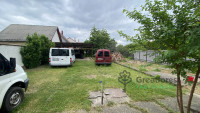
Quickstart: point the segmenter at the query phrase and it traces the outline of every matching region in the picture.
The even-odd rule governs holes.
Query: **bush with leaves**
[[[142,7],[142,11],[135,10],[129,11],[124,9],[123,12],[130,18],[136,21],[142,25],[136,30],[140,33],[134,36],[129,36],[125,34],[121,31],[119,31],[120,36],[124,37],[128,40],[133,41],[149,43],[154,42],[152,45],[158,49],[162,49],[163,48],[168,50],[166,51],[160,51],[161,57],[160,55],[160,60],[163,64],[165,62],[169,63],[171,68],[175,70],[171,73],[177,74],[177,102],[181,113],[184,113],[182,90],[181,81],[181,77],[183,77],[187,83],[188,79],[187,70],[195,72],[195,79],[193,83],[192,89],[191,89],[187,107],[187,112],[189,113],[190,111],[192,99],[198,79],[200,72],[200,13],[200,1],[196,0],[162,0],[164,1],[156,0],[152,1],[150,0],[146,0],[146,4]]]
[[[23,47],[22,47],[20,52],[22,57],[22,61],[23,61],[25,67],[28,68],[33,68],[39,66],[39,65],[48,63],[48,56],[50,47],[54,45],[49,41],[47,37],[43,35],[40,36],[35,33],[32,36],[28,35],[26,41],[26,45]]]
[[[46,35],[41,35],[40,37],[41,47],[40,46],[41,56],[42,56],[41,59],[41,64],[47,64],[49,60],[49,50],[51,46],[54,46],[54,42],[53,44],[51,41],[49,41],[48,37],[44,36]]]
[[[91,30],[89,40],[87,40],[83,43],[92,44],[94,45],[93,50],[93,52],[95,52],[99,49],[110,49],[111,53],[112,52],[116,50],[116,46],[117,42],[113,39],[112,39],[106,29],[101,29],[103,30],[98,29],[95,27],[94,26]]]

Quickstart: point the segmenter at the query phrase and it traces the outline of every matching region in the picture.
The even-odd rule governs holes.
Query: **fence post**
[[[140,50],[139,52],[139,62],[140,60]]]
[[[147,61],[147,50],[146,52],[146,63]]]

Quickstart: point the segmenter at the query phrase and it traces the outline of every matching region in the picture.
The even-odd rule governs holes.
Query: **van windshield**
[[[5,68],[4,61],[2,57],[0,57],[0,75],[3,74],[4,74],[5,70]]]
[[[52,56],[69,56],[69,50],[67,49],[52,49]]]

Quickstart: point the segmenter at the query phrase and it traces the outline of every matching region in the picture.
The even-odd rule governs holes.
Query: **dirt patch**
[[[194,94],[195,93],[199,95],[200,95],[200,83],[197,83],[195,90]],[[189,90],[189,93],[192,87],[192,84],[190,87],[189,85],[187,86],[183,87]]]
[[[96,75],[88,75],[87,78],[89,79],[93,79],[97,77]]]
[[[76,61],[89,61],[93,59],[89,57],[87,57],[83,58],[85,59],[76,59]]]

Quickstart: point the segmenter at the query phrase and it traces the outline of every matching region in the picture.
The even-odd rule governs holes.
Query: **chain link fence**
[[[140,50],[138,50],[134,53],[133,54],[133,59],[136,60],[150,62],[154,62],[154,58],[155,58],[160,55],[157,51],[151,50],[144,51]]]

